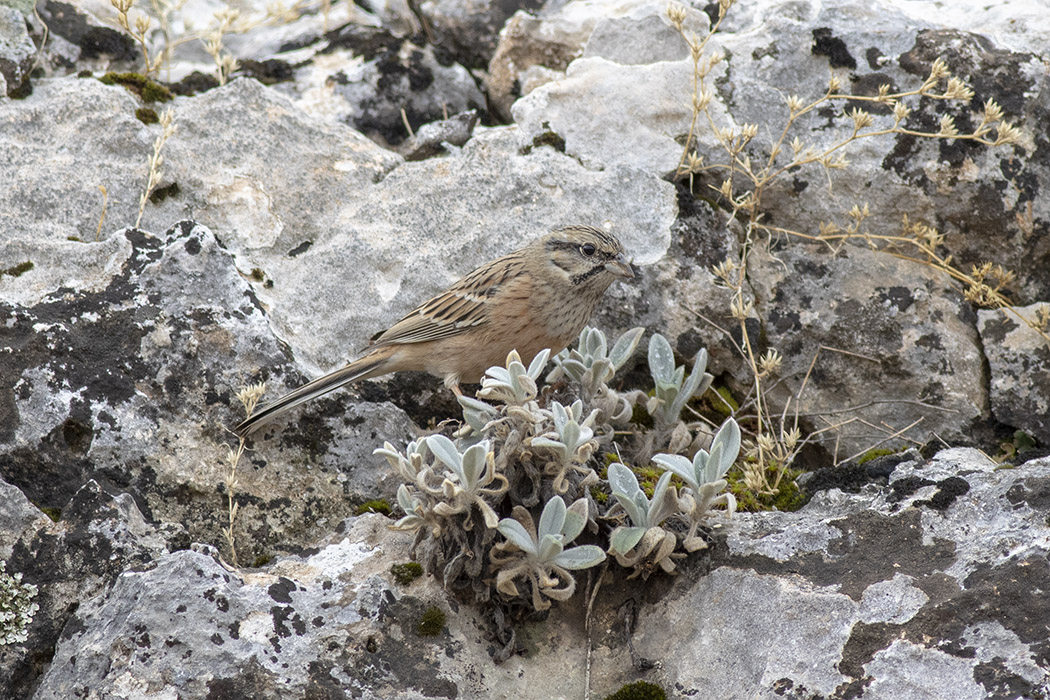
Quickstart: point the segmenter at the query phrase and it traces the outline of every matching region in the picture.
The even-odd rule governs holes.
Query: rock
[[[405,158],[410,161],[426,159],[446,152],[446,146],[461,147],[469,140],[478,121],[478,113],[472,110],[454,116],[448,119],[423,125],[416,133],[402,144],[401,151]]]
[[[1049,237],[1041,234],[1050,215],[1045,199],[1036,195],[1050,184],[1050,167],[1032,136],[1047,131],[1046,80],[1035,51],[1000,48],[982,35],[944,29],[930,21],[906,17],[891,4],[860,6],[848,0],[836,0],[810,12],[804,4],[780,3],[775,9],[735,6],[707,49],[726,58],[707,77],[715,126],[738,130],[747,123],[759,128],[748,152],[756,164],[765,162],[773,139],[778,139],[788,118],[785,87],[808,103],[826,92],[829,70],[839,71],[843,91],[872,96],[883,83],[903,92],[920,86],[938,55],[977,92],[970,104],[909,100],[913,113],[904,124],[908,129],[937,132],[941,113],[952,114],[961,132],[977,124],[975,114],[989,97],[1002,105],[1008,121],[1025,131],[1019,145],[993,148],[969,142],[918,138],[903,134],[854,141],[839,151],[851,166],[829,174],[816,164],[783,174],[763,187],[761,210],[768,223],[815,236],[821,222],[834,222],[844,229],[851,206],[868,204],[873,215],[864,222],[864,229],[878,235],[900,235],[903,217],[932,224],[945,234],[945,249],[963,269],[986,260],[1003,264],[1016,271],[1022,302],[1048,298]],[[566,151],[594,169],[618,162],[662,176],[677,169],[692,119],[692,65],[685,42],[671,31],[655,6],[623,16],[599,4],[594,12],[605,24],[581,56],[567,66],[564,78],[551,80],[518,100],[512,110],[524,143],[546,133],[565,141]],[[857,105],[840,100],[797,118],[784,143],[796,137],[806,146],[824,150],[849,138],[853,122],[841,112]],[[526,40],[511,38],[509,23],[505,46],[494,57],[489,87],[498,107],[521,85],[528,66],[544,61],[512,57],[515,46],[527,46]],[[698,151],[707,167],[727,160],[704,116],[696,128]],[[713,170],[699,183],[701,192],[722,184],[721,170]],[[892,126],[892,116],[864,102],[873,112],[876,129]],[[690,15],[685,30],[703,36],[709,21]],[[572,40],[559,55],[574,57]],[[534,28],[522,33],[531,37],[542,33]]]
[[[112,493],[94,480],[88,480],[63,507],[57,524],[47,519],[20,533],[10,531],[4,523],[3,539],[13,534],[16,538],[11,554],[7,557],[7,574],[21,573],[24,583],[35,585],[38,590],[32,601],[40,606],[28,628],[28,639],[24,644],[7,646],[0,658],[0,685],[11,693],[10,697],[29,697],[39,675],[49,662],[62,629],[82,601],[105,593],[121,573],[130,568],[150,566],[152,561],[169,550],[188,544],[183,527],[170,523],[159,525],[147,523],[131,497],[125,493]]]
[[[409,136],[404,123],[406,119],[412,129],[466,110],[484,111],[485,99],[467,70],[452,60],[450,56],[430,46],[420,46],[380,29],[348,25],[329,39],[325,52],[339,52],[343,59],[329,70],[325,80],[326,88],[342,102],[334,107],[346,122],[383,145],[398,145]],[[351,60],[351,56],[361,56],[363,62]]]
[[[975,440],[975,424],[988,415],[988,395],[983,379],[982,357],[972,309],[943,278],[923,266],[862,248],[844,247],[835,255],[822,248],[796,243],[778,250],[754,249],[748,277],[752,285],[764,342],[781,353],[783,360],[773,411],[778,416],[785,403],[812,421],[812,430],[840,427],[826,431],[820,441],[835,453],[836,464],[891,437],[894,446],[904,437],[923,443],[935,436],[957,444]]]
[[[94,3],[82,2],[76,4],[47,0],[36,5],[40,18],[47,28],[48,38],[41,48],[41,54],[52,73],[61,74],[74,73],[80,70],[102,71],[109,70],[133,70],[135,61],[141,61],[141,55],[135,41],[112,23],[108,25],[92,12],[106,12],[103,17],[116,18],[112,5],[105,9]],[[34,27],[34,34],[43,39],[43,27]],[[86,5],[92,5],[90,11]]]
[[[6,96],[15,94],[28,78],[36,53],[36,48],[29,36],[25,18],[19,10],[6,5],[0,5],[0,80],[0,93]]]
[[[459,63],[469,68],[486,68],[496,49],[500,31],[512,14],[537,10],[544,4],[539,0],[528,0],[524,2],[503,3],[480,0],[425,0],[419,4],[419,12],[427,22],[434,43],[451,52]]]
[[[21,490],[5,481],[0,480],[0,560],[6,560],[10,558],[15,543],[20,539],[47,526],[50,521],[47,516],[31,503]]]
[[[577,59],[568,66],[564,79],[544,84],[513,104],[512,113],[518,125],[520,141],[524,146],[543,134],[551,133],[564,140],[566,152],[578,158],[587,168],[598,169],[616,164],[632,168],[660,177],[674,171],[682,150],[675,137],[688,131],[691,113],[681,98],[682,89],[690,80],[691,64],[684,61],[626,66],[598,57]],[[582,116],[578,107],[569,107],[572,102],[587,105]],[[596,129],[598,123],[618,128]],[[639,85],[645,85],[647,90],[638,90]]]
[[[39,506],[60,509],[90,479],[102,480],[134,495],[148,519],[184,523],[192,539],[220,544],[227,517],[228,426],[244,416],[234,395],[248,378],[269,379],[273,393],[302,382],[230,256],[207,229],[185,221],[160,238],[136,229],[127,229],[99,243],[9,241],[3,254],[33,266],[6,285],[4,345],[20,349],[0,367],[0,384],[7,399],[0,407],[0,473]],[[386,439],[400,440],[411,433],[408,419],[390,404],[367,404],[347,410],[336,409],[339,398],[314,406],[336,422],[306,412],[295,419],[306,422],[286,437],[296,445],[293,463],[268,463],[267,456],[250,453],[239,463],[236,491],[243,525],[241,553],[248,560],[281,549],[295,549],[315,540],[363,501],[384,496],[393,499],[395,486],[377,485],[371,451]]]
[[[938,697],[948,677],[958,697],[986,698],[1008,685],[1013,697],[1036,697],[1047,688],[1046,661],[1050,648],[1041,627],[1050,607],[1045,529],[1050,463],[1045,458],[1004,471],[974,450],[944,450],[930,462],[905,460],[892,472],[889,486],[869,486],[855,494],[826,490],[798,513],[740,513],[716,529],[713,552],[685,560],[682,576],[655,576],[646,583],[625,580],[615,564],[606,572],[594,602],[589,637],[585,631],[582,597],[556,606],[546,620],[526,625],[530,653],[494,666],[491,621],[475,606],[445,604],[445,594],[429,576],[406,585],[393,583],[390,566],[410,559],[409,534],[388,531],[378,514],[353,519],[310,555],[281,557],[264,570],[237,572],[219,566],[208,547],[162,555],[151,570],[125,572],[108,593],[84,602],[68,625],[33,700],[72,697],[88,690],[104,694],[123,688],[163,688],[188,700],[224,694],[239,697],[298,696],[352,694],[375,698],[491,696],[506,692],[525,700],[580,695],[589,664],[591,691],[599,698],[639,678],[688,695],[734,698],[804,696],[877,698],[884,690],[907,686],[908,697]],[[437,606],[446,616],[436,637],[420,637],[417,629],[424,610]]]
[[[909,697],[940,697],[949,682],[953,698],[1036,697],[1048,687],[1046,634],[1038,627],[1050,604],[1045,585],[1050,579],[1045,538],[1033,537],[1047,516],[1045,493],[1050,464],[1045,458],[1012,470],[1000,470],[977,451],[959,449],[942,451],[930,463],[910,462],[896,467],[889,488],[871,487],[853,496],[835,490],[823,492],[799,513],[738,514],[726,532],[728,549],[715,548],[712,573],[691,584],[683,577],[675,581],[674,592],[640,613],[635,648],[640,657],[661,661],[650,677],[687,695],[698,693],[715,697],[843,697],[876,698],[899,692]],[[695,621],[669,625],[666,620]]]
[[[990,369],[990,392],[991,410],[999,421],[1009,426],[1023,430],[1043,445],[1050,445],[1050,342],[1042,335],[1006,310],[979,310],[978,315],[978,328]],[[1040,314],[1047,314],[1049,305],[1043,303],[1013,309],[1031,323],[1039,323]]]

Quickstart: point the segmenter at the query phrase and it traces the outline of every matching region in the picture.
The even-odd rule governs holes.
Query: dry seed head
[[[720,16],[724,16],[732,6],[736,0],[719,0],[719,12]]]
[[[1020,129],[1011,125],[1004,121],[999,124],[997,128],[997,138],[993,145],[1001,145],[1015,143],[1019,143],[1022,133]]]
[[[882,102],[886,102],[888,94],[889,94],[890,86],[889,84],[881,84],[879,87],[877,96],[875,101]]]
[[[942,58],[938,57],[932,64],[929,75],[929,80],[936,81],[949,76],[949,71],[946,63]]]
[[[793,115],[801,111],[804,107],[802,99],[797,95],[791,95],[786,98],[787,105],[792,115]]]
[[[738,268],[737,264],[732,259],[728,258],[712,267],[712,274],[727,286],[733,286],[734,282],[733,278],[734,274]]]
[[[134,3],[134,0],[110,0],[112,6],[121,14],[126,14],[132,7]]]
[[[791,142],[791,147],[795,158],[797,158],[799,154],[803,149],[804,144],[797,135]]]
[[[758,126],[755,124],[746,124],[742,127],[741,134],[744,142],[748,142],[754,138],[757,134],[758,130]]]
[[[753,309],[754,305],[752,301],[744,302],[742,297],[738,295],[731,301],[730,308],[731,316],[738,321],[744,321],[749,317]]]
[[[1003,113],[1001,109],[994,99],[989,98],[984,105],[984,109],[983,120],[986,122],[995,122],[1003,119]]]
[[[832,222],[820,221],[818,226],[819,228],[819,235],[822,237],[827,237],[835,235],[841,231],[840,227],[836,223]]]
[[[909,116],[911,112],[910,108],[902,102],[896,102],[893,107],[893,111],[896,122],[899,123],[905,120]]]
[[[871,125],[873,121],[871,114],[864,110],[857,108],[852,108],[848,114],[848,115],[853,121],[855,130],[858,131]]]
[[[730,199],[732,198],[732,185],[731,180],[727,179],[722,182],[720,189],[720,192],[725,198]]]
[[[677,3],[670,3],[667,7],[666,14],[672,25],[680,32],[687,15],[686,10],[683,6]]]
[[[829,86],[828,91],[831,93],[838,93],[841,87],[841,82],[837,75],[832,74],[829,81]]]
[[[136,17],[135,22],[135,26],[136,30],[139,34],[144,36],[148,32],[150,25],[150,20],[148,16],[143,14]]]
[[[698,155],[695,151],[689,153],[686,160],[687,164],[688,173],[699,173],[703,168],[703,157]]]
[[[796,427],[787,432],[782,430],[781,441],[787,449],[789,451],[793,451],[801,437],[801,431]]]
[[[948,84],[945,93],[945,97],[964,101],[970,100],[974,95],[973,90],[968,87],[965,83],[956,77],[949,77]]]
[[[266,391],[266,382],[245,385],[241,388],[236,395],[249,416],[253,412],[256,405]]]
[[[941,116],[938,135],[949,137],[958,135],[959,132],[954,123],[954,118],[950,115],[945,114]]]
[[[759,360],[758,365],[760,375],[764,377],[773,374],[779,373],[782,363],[782,357],[777,350],[770,348],[766,352]]]

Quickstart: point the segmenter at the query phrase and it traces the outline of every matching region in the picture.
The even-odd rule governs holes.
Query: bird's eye
[[[592,256],[596,251],[596,246],[590,243],[586,243],[580,247],[580,251],[586,256]]]

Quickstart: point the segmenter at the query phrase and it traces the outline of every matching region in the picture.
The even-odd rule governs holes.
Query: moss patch
[[[135,115],[141,122],[147,125],[155,124],[159,122],[159,116],[154,109],[147,107],[141,107],[136,110]]]
[[[108,72],[98,79],[104,84],[111,85],[121,85],[138,95],[146,103],[158,102],[166,102],[171,100],[173,96],[170,90],[162,84],[158,83],[139,73],[126,73]]]
[[[400,564],[395,564],[391,566],[390,570],[395,582],[402,586],[407,586],[423,574],[422,566],[418,563],[413,561]]]
[[[417,635],[423,637],[430,637],[439,635],[442,631],[446,622],[446,615],[439,607],[430,607],[423,613],[417,626]]]
[[[803,472],[799,470],[789,470],[781,477],[777,493],[773,494],[755,494],[745,484],[741,472],[734,468],[726,476],[728,483],[729,491],[737,498],[737,509],[741,511],[752,512],[775,510],[785,512],[796,511],[808,502],[809,496],[798,487],[795,480]],[[772,484],[776,477],[775,467],[771,467],[767,473],[767,480]]]
[[[639,681],[624,686],[617,691],[605,697],[605,700],[666,700],[667,696],[665,691],[659,686],[654,684],[643,681]]]
[[[367,513],[378,513],[386,516],[390,516],[392,511],[389,504],[386,500],[378,499],[376,500],[371,500],[361,504],[355,508],[354,515],[361,515]]]
[[[31,261],[26,261],[5,269],[0,270],[0,277],[7,276],[18,277],[27,272],[33,269],[34,265]]]

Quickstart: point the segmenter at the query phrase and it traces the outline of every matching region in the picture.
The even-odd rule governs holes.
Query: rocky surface
[[[978,326],[990,370],[990,406],[997,419],[1026,432],[1043,444],[1050,444],[1050,399],[1043,387],[1050,386],[1050,350],[1044,337],[1023,320],[1046,327],[1045,318],[1050,318],[1050,305],[1043,303],[1015,309],[1020,318],[1005,311],[980,310]]]
[[[396,583],[389,568],[410,558],[409,535],[388,533],[383,517],[371,514],[347,522],[311,555],[281,558],[262,571],[231,571],[220,566],[208,547],[162,555],[149,570],[124,572],[107,595],[85,601],[68,624],[34,698],[62,698],[89,693],[147,696],[151,687],[178,687],[181,697],[376,697],[580,697],[586,682],[587,644],[592,646],[590,688],[597,698],[641,677],[684,697],[702,693],[728,698],[825,697],[829,698],[942,697],[947,683],[959,698],[1035,698],[1050,689],[1050,655],[1045,622],[1050,611],[1047,577],[1050,464],[1045,458],[1003,470],[973,450],[944,451],[932,460],[906,459],[891,470],[888,484],[823,488],[809,505],[795,513],[740,514],[717,529],[713,551],[686,562],[682,575],[642,584],[606,572],[594,606],[589,640],[579,606],[559,605],[546,620],[525,627],[530,653],[497,666],[485,662],[493,628],[475,607],[455,605],[429,576],[408,585]],[[447,614],[434,637],[418,633],[423,612],[434,605]]]
[[[871,246],[804,246],[792,237],[748,239],[738,222],[728,223],[715,172],[673,181],[692,118],[692,65],[688,47],[655,0],[576,0],[524,6],[456,0],[341,2],[278,17],[242,13],[221,47],[240,62],[222,87],[199,37],[180,45],[158,75],[177,95],[170,102],[100,79],[105,71],[141,71],[141,53],[105,1],[0,5],[0,162],[0,557],[38,591],[26,642],[0,646],[0,697],[259,698],[601,697],[636,679],[660,684],[671,697],[865,698],[1037,698],[1049,695],[1050,461],[1033,458],[1050,444],[1050,361],[1046,336],[1007,312],[975,309],[959,281]],[[245,383],[266,380],[269,397],[345,362],[375,333],[467,271],[561,223],[603,225],[622,239],[638,267],[637,280],[611,288],[594,322],[611,334],[639,325],[666,335],[682,358],[706,346],[718,384],[746,398],[750,375],[736,348],[744,339],[712,267],[747,255],[747,329],[758,352],[775,347],[785,359],[767,397],[777,415],[788,404],[813,440],[802,466],[820,469],[800,480],[813,499],[798,513],[742,513],[712,530],[710,549],[680,562],[681,575],[635,583],[617,565],[580,577],[580,592],[545,616],[516,622],[513,644],[497,611],[451,598],[432,577],[398,584],[389,568],[412,559],[411,535],[389,531],[381,515],[352,516],[363,500],[393,497],[398,482],[372,453],[385,439],[400,445],[457,413],[436,379],[403,375],[330,395],[259,434],[236,471],[238,569],[226,545],[229,431],[243,413],[234,394]],[[866,201],[872,234],[899,234],[903,217],[933,224],[946,236],[937,248],[964,272],[987,259],[1017,272],[1005,290],[1035,327],[1050,296],[1048,22],[1039,1],[965,7],[949,14],[927,2],[746,2],[733,7],[708,47],[724,56],[712,72],[712,114],[723,128],[755,123],[754,158],[781,133],[789,93],[816,100],[833,70],[852,94],[915,88],[938,56],[975,89],[970,105],[916,101],[908,128],[930,130],[946,110],[965,131],[986,99],[995,98],[1023,136],[1004,149],[894,135],[851,143],[843,172],[808,168],[785,174],[763,192],[763,222],[812,234]],[[850,130],[840,102],[800,119],[793,134],[816,148],[839,142]],[[141,200],[160,127],[148,115],[171,108],[175,120],[152,197]],[[860,465],[832,466],[875,445],[924,448]],[[713,4],[686,7],[685,30],[702,35],[718,16]],[[174,15],[172,33],[198,34],[215,18]],[[706,164],[721,160],[709,123],[695,131]],[[420,620],[434,606],[447,615],[434,636],[419,636]],[[970,449],[932,450],[944,444],[977,445],[1004,465]],[[588,625],[585,596],[598,587]]]

